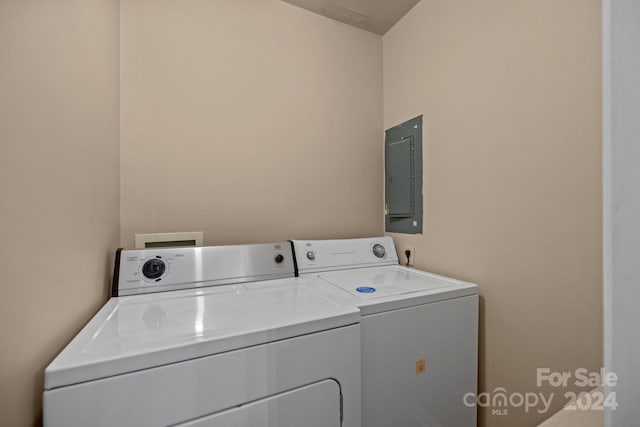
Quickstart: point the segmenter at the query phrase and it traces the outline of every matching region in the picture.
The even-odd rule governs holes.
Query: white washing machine
[[[315,427],[360,427],[360,315],[355,307],[335,302],[294,278],[293,253],[290,243],[194,248],[173,248],[119,251],[116,263],[113,296],[106,304],[45,370],[44,426],[110,426]]]
[[[398,259],[392,237],[340,240],[294,241],[294,248],[300,277],[313,277],[313,286],[339,302],[353,304],[361,309],[362,381],[362,418],[364,427],[416,427],[420,426],[473,427],[477,424],[476,406],[465,404],[465,394],[477,392],[478,316],[478,289],[476,285],[398,265]],[[474,401],[472,396],[467,402]]]

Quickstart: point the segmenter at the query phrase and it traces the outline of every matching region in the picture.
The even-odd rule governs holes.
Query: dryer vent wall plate
[[[161,233],[135,234],[135,248],[138,249],[168,247],[203,246],[203,240],[204,233],[201,231],[197,232],[181,232]]]

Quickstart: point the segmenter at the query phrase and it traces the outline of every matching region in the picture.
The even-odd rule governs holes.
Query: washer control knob
[[[307,251],[306,255],[307,259],[313,261],[315,258],[315,253],[312,251]]]
[[[166,263],[161,259],[155,258],[149,260],[144,263],[142,269],[142,273],[146,278],[151,279],[157,279],[163,275],[166,270]]]
[[[383,258],[385,255],[386,251],[384,247],[380,244],[375,244],[372,249],[374,255],[378,258]]]
[[[275,261],[277,264],[281,264],[284,260],[284,256],[281,254],[277,254],[275,257]]]

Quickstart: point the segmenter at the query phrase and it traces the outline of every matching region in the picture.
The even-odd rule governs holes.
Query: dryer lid
[[[45,372],[45,390],[112,376],[275,341],[357,323],[360,317],[357,308],[336,303],[302,283],[306,280],[292,278],[218,287],[114,298],[107,303],[48,367]]]

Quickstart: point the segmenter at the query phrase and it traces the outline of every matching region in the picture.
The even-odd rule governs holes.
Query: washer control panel
[[[112,291],[112,296],[139,294],[169,290],[184,289],[291,277],[295,276],[292,247],[287,241],[282,243],[226,246],[161,248],[132,250],[119,250],[116,255],[116,261]]]
[[[386,254],[386,250],[384,246],[383,245],[379,243],[375,243],[372,248],[372,251],[374,255],[378,258],[384,258]]]
[[[355,239],[329,240],[294,240],[293,244],[299,271],[301,274],[345,268],[352,268],[382,265],[391,265],[398,264],[398,259],[393,240],[389,235],[383,237]]]

